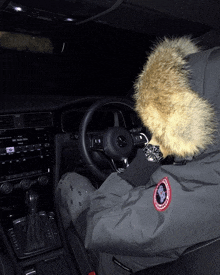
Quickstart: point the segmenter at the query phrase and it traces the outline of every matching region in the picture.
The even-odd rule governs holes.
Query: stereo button
[[[13,185],[11,183],[7,182],[0,185],[0,192],[6,194],[8,194],[12,192],[13,190]]]
[[[21,179],[20,185],[22,189],[27,190],[31,187],[31,184],[32,186],[31,180],[27,179],[23,179],[22,181]]]
[[[29,145],[29,149],[30,151],[34,151],[35,147],[34,145]]]
[[[4,155],[6,151],[5,148],[0,148],[0,152],[1,156],[3,153]]]
[[[49,178],[46,176],[40,176],[38,179],[39,184],[43,186],[47,185],[48,184]]]
[[[44,147],[50,147],[50,143],[46,143],[45,142]]]

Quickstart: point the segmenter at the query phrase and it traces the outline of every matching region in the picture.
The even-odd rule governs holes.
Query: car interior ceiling
[[[148,6],[147,1],[100,1],[96,0],[56,1],[29,1],[25,0],[13,1],[0,0],[0,62],[1,72],[0,131],[0,255],[4,261],[2,266],[6,271],[5,275],[44,274],[62,275],[93,274],[94,269],[82,244],[73,228],[69,236],[65,230],[56,204],[55,187],[63,174],[74,171],[88,177],[97,189],[103,181],[103,175],[97,174],[86,166],[79,145],[79,130],[82,126],[81,122],[92,105],[106,98],[110,99],[97,108],[93,107],[95,112],[86,128],[87,133],[85,139],[89,139],[90,145],[96,143],[109,128],[118,127],[125,128],[134,141],[135,148],[129,157],[130,162],[139,147],[143,147],[150,135],[148,131],[142,124],[133,109],[133,84],[145,61],[149,50],[155,41],[165,36],[171,37],[189,35],[205,48],[218,46],[220,42],[218,25],[219,17],[216,21],[205,13],[207,8],[201,3],[198,9],[200,16],[192,14],[198,1],[189,1],[192,7],[188,14],[175,14],[174,8],[180,7],[182,1],[176,1],[174,5],[164,5],[158,0]],[[88,150],[91,155],[92,164],[104,173],[104,177],[119,169],[124,169],[125,163],[105,156],[97,146],[94,150]],[[218,8],[216,3],[208,12],[214,12]],[[142,141],[138,139],[143,136],[147,137]]]

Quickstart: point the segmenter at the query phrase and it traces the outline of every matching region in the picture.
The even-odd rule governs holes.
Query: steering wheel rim
[[[114,97],[112,98],[108,98],[102,99],[97,101],[89,107],[82,120],[80,124],[79,131],[79,147],[83,161],[84,161],[90,171],[101,180],[104,181],[107,177],[106,173],[102,172],[98,166],[96,164],[92,158],[90,152],[89,154],[88,146],[86,140],[87,127],[92,118],[94,112],[105,105],[112,104],[119,104],[124,105],[132,109],[132,111],[134,107],[134,103],[131,100],[123,98]]]

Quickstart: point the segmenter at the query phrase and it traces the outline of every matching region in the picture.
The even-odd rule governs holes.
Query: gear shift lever
[[[26,196],[25,200],[27,207],[28,211],[27,215],[21,218],[17,219],[13,221],[13,227],[8,230],[9,236],[14,249],[19,259],[23,259],[32,255],[37,255],[46,251],[56,248],[61,247],[61,243],[57,226],[52,212],[48,214],[44,211],[38,211],[38,204],[39,196],[36,192],[32,190],[26,191]]]
[[[26,192],[26,202],[28,209],[28,214],[26,218],[26,228],[27,232],[26,239],[26,252],[32,251],[41,248],[45,245],[43,232],[42,228],[43,224],[42,223],[41,218],[37,212],[37,208],[38,200],[39,197],[37,193],[32,190],[30,190]]]
[[[30,190],[26,192],[26,203],[28,208],[28,212],[30,215],[33,214],[37,213],[37,207],[39,195],[35,192],[32,190]]]

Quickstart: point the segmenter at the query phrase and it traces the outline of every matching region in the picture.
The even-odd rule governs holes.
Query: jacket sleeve
[[[130,164],[125,170],[123,173],[118,174],[121,178],[125,180],[134,187],[143,186],[145,186],[149,181],[151,176],[161,165],[162,164],[156,162],[148,161],[144,153],[143,149],[138,149],[137,152],[136,156]]]
[[[177,251],[183,252],[187,247],[200,242],[212,239],[220,235],[220,201],[219,197],[220,191],[220,184],[219,162],[220,156],[211,156],[204,160],[188,163],[183,166],[179,166],[169,165],[160,167],[152,176],[148,185],[134,188],[116,174],[112,174],[103,184],[100,189],[95,192],[91,198],[91,205],[88,213],[87,226],[87,231],[85,245],[88,249],[97,249],[100,251],[112,254],[131,256],[150,256]]]

